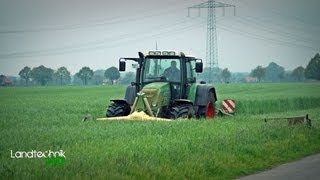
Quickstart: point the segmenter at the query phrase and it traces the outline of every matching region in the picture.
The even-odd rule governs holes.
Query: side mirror
[[[203,64],[201,59],[198,59],[196,62],[195,66],[195,70],[198,74],[199,73],[203,72]]]
[[[123,60],[119,60],[119,71],[125,71],[126,67],[126,62]]]

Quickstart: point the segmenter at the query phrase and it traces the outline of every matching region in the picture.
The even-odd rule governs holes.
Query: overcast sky
[[[203,9],[199,18],[197,9],[189,12],[191,16],[187,17],[187,7],[204,2],[204,0],[121,0],[114,1],[106,0],[0,0],[0,74],[17,75],[24,66],[34,67],[42,65],[55,69],[65,65],[74,75],[82,66],[88,66],[93,69],[105,69],[111,66],[118,66],[118,57],[136,57],[138,51],[146,51],[155,48],[156,41],[159,49],[171,49],[187,52],[205,60],[206,51],[207,11]],[[249,72],[258,65],[267,66],[269,62],[273,61],[289,70],[301,65],[306,66],[308,62],[320,49],[320,0],[223,0],[219,2],[236,5],[236,15],[233,14],[233,9],[226,9],[224,17],[221,9],[217,11],[218,59],[220,68],[228,68],[233,72]]]

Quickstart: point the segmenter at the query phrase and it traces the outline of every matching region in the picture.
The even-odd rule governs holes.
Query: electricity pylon
[[[217,43],[216,22],[216,8],[222,8],[223,12],[223,16],[225,13],[225,8],[228,7],[233,7],[234,9],[234,16],[235,14],[235,6],[233,5],[228,4],[219,2],[213,0],[209,0],[206,2],[202,3],[189,7],[188,8],[188,18],[190,15],[190,9],[198,9],[199,13],[199,17],[200,15],[200,11],[203,7],[207,9],[207,32],[206,53],[206,65],[209,69],[209,83],[211,83],[212,77],[212,70],[214,69],[218,69],[219,66],[218,61],[218,52]]]

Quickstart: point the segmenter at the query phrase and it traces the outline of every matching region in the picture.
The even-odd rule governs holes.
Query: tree
[[[314,58],[311,59],[308,64],[305,70],[305,77],[308,79],[315,79],[320,80],[320,57],[319,53],[317,53]]]
[[[265,69],[265,80],[273,82],[278,82],[284,78],[285,73],[285,69],[281,66],[280,66],[277,64],[273,62],[271,62]]]
[[[92,79],[92,83],[95,85],[99,85],[103,84],[104,77],[98,74],[94,74]]]
[[[245,78],[249,76],[251,74],[247,72],[234,72],[236,73],[232,73],[231,76],[230,81],[233,82],[237,83],[244,82],[245,82]]]
[[[41,65],[41,66],[36,67],[31,70],[31,76],[32,78],[43,86],[47,84],[48,84],[49,81],[51,81],[54,73],[54,70],[50,68],[44,67],[46,66]]]
[[[72,78],[72,84],[75,85],[83,85],[83,81],[76,75],[79,73],[77,73],[73,75]]]
[[[265,77],[265,68],[264,68],[261,66],[257,66],[256,68],[252,70],[250,75],[253,77],[256,77],[257,78],[260,83],[261,81],[261,79]]]
[[[285,71],[284,76],[282,80],[282,81],[287,82],[291,82],[296,81],[294,77],[292,76],[292,72],[294,71]]]
[[[300,66],[296,68],[292,71],[291,75],[292,77],[295,81],[303,81],[305,76],[304,73],[305,73],[305,69],[301,66]]]
[[[125,74],[121,79],[120,82],[122,84],[130,84],[131,82],[135,82],[135,78],[136,76],[134,72],[128,72],[126,73]]]
[[[92,84],[96,85],[100,85],[103,84],[104,78],[105,80],[104,76],[105,70],[101,69],[97,70],[95,70],[94,73],[92,80]]]
[[[67,69],[66,67],[60,67],[55,73],[55,75],[59,80],[61,86],[66,84],[70,83],[71,79],[70,73]]]
[[[90,80],[92,78],[93,74],[93,70],[88,67],[82,67],[82,70],[81,68],[77,74],[76,72],[76,76],[78,77],[83,81],[84,85],[87,85],[88,80]]]
[[[19,72],[19,76],[22,77],[20,78],[25,80],[25,85],[28,86],[29,80],[31,77],[31,68],[27,66],[26,66]]]
[[[225,83],[229,83],[231,76],[231,72],[227,69],[229,68],[227,68],[223,69],[223,71],[221,72],[221,76],[223,80]]]
[[[106,78],[110,80],[112,84],[114,84],[114,80],[118,80],[120,77],[120,73],[116,67],[112,67],[108,68],[105,72],[105,74],[104,74]]]

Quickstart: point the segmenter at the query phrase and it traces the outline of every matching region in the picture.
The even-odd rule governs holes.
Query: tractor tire
[[[205,118],[206,116],[206,106],[199,106],[198,108],[197,117],[200,118]]]
[[[194,111],[192,105],[177,105],[179,106],[175,106],[170,109],[170,119],[184,118],[184,119],[188,118],[189,119],[193,117],[194,115]]]
[[[117,103],[114,102],[107,108],[106,117],[112,117],[125,116],[129,115],[131,110],[130,106],[126,105],[127,104]]]

